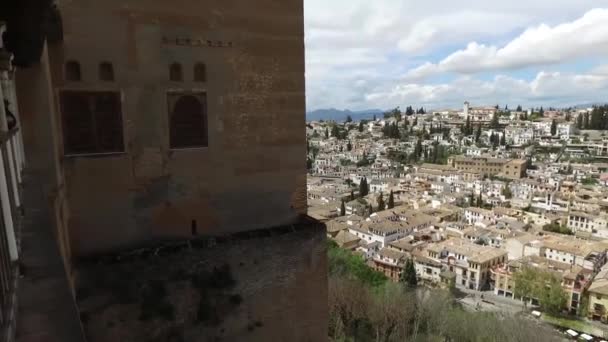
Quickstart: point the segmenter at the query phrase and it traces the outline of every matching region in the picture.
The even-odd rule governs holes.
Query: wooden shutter
[[[64,149],[66,154],[85,154],[119,152],[124,152],[124,146],[122,116],[120,98],[120,94],[116,92],[63,91],[60,96],[63,125]]]
[[[94,117],[97,141],[97,148],[99,152],[120,152],[124,150],[122,118],[119,94],[114,92],[103,92],[95,94],[94,99]]]
[[[96,150],[96,144],[95,133],[93,127],[93,116],[88,95],[83,92],[78,92],[66,91],[61,94],[61,104],[63,119],[63,125],[64,147],[66,154],[89,153]]]

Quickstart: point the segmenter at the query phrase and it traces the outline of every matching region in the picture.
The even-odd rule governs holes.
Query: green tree
[[[355,197],[354,190],[351,190],[350,198],[350,202],[351,201],[355,200]]]
[[[582,114],[578,114],[576,120],[576,127],[579,129],[583,129],[583,116]]]
[[[363,121],[360,121],[359,124],[358,128],[359,132],[363,132],[364,130],[364,126]]]
[[[349,115],[347,115],[346,120],[347,123],[349,123],[353,121],[351,116]]]
[[[481,124],[478,124],[476,133],[475,134],[475,141],[476,143],[479,142],[481,134]]]
[[[422,142],[420,138],[419,138],[414,149],[414,152],[415,160],[418,161],[422,155],[423,152],[422,147]]]
[[[544,110],[542,106],[541,106],[539,110],[539,116],[542,117],[544,116]]]
[[[522,302],[524,307],[526,307],[529,300],[534,296],[536,285],[536,273],[534,269],[530,267],[525,266],[519,270],[514,273],[512,278],[514,283],[513,290],[514,297],[524,299]]]
[[[481,208],[482,206],[483,208],[483,200],[481,192],[480,193],[478,196],[477,201],[477,207]]]
[[[359,191],[360,197],[364,197],[369,193],[369,189],[366,178],[365,177],[361,179],[359,187]]]
[[[374,113],[373,117],[373,121],[376,121],[377,119],[376,115]]]
[[[586,185],[597,185],[598,183],[597,179],[590,177],[588,177],[581,180],[581,184]]]
[[[350,139],[347,144],[347,151],[352,151],[352,145],[350,141]]]
[[[409,288],[415,288],[417,285],[417,277],[414,263],[411,259],[407,259],[406,263],[402,272],[400,276],[400,282],[405,286]]]
[[[565,226],[563,226],[557,223],[550,223],[552,224],[547,224],[542,227],[543,231],[547,231],[566,235],[573,235],[574,233],[572,230]]]
[[[389,209],[393,209],[395,205],[394,204],[394,195],[392,190],[391,189],[389,196],[387,208]]]
[[[496,110],[493,115],[490,123],[490,127],[494,129],[496,129],[500,127],[498,113]]]
[[[549,271],[539,270],[525,265],[513,275],[514,287],[514,293],[516,297],[530,298],[534,298],[538,300],[541,307],[547,312],[553,314],[558,314],[565,306],[567,302],[567,296],[562,286],[560,276]],[[526,305],[526,301],[524,301],[524,306]]]
[[[385,205],[382,192],[381,191],[377,198],[378,206],[378,211],[382,211],[385,210]]]
[[[328,139],[329,137],[329,131],[328,127],[326,127],[325,132],[325,139]]]
[[[307,169],[310,170],[312,169],[313,163],[312,159],[311,158],[307,158]]]
[[[340,137],[340,131],[337,125],[333,125],[331,131],[331,136],[339,139]]]
[[[464,129],[464,135],[471,135],[472,133],[472,128],[470,118],[468,115],[467,117]]]
[[[342,199],[341,203],[340,212],[340,216],[345,216],[346,214],[345,203],[343,199]]]
[[[512,191],[510,189],[509,184],[506,184],[504,189],[502,191],[502,195],[505,196],[506,199],[511,199],[512,197]]]
[[[551,123],[551,127],[550,131],[552,136],[555,136],[557,132],[557,124],[554,118]]]
[[[516,110],[517,112],[521,112],[522,110],[522,109],[521,105],[518,105]]]
[[[490,140],[494,149],[498,146],[499,142],[499,137],[493,132],[491,135]]]
[[[500,145],[502,146],[506,146],[506,137],[504,132],[501,136],[500,141]]]

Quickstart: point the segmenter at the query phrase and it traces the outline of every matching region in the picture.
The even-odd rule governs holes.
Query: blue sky
[[[330,0],[305,0],[307,109],[332,108],[366,109],[413,105],[436,109],[443,108],[459,108],[466,99],[475,105],[506,104],[510,106],[563,106],[592,102],[608,102],[608,0],[514,0],[507,2],[480,0]]]

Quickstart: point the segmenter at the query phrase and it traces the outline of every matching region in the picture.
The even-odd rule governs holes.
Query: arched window
[[[65,67],[65,79],[68,81],[81,81],[81,71],[80,64],[76,61],[71,60],[73,61],[70,61],[66,62]]]
[[[170,144],[171,148],[178,148],[201,147],[207,146],[208,142],[207,125],[206,100],[206,94],[198,94],[182,95],[176,94],[172,99],[170,95],[169,103],[173,103],[172,110],[170,114]]]
[[[174,63],[170,65],[170,71],[169,69],[170,75],[170,80],[172,81],[179,82],[183,81],[183,75],[182,68],[181,64],[177,63]]]
[[[102,81],[114,81],[114,72],[113,65],[109,62],[101,62],[99,66],[99,79]]]
[[[206,71],[206,65],[203,63],[197,63],[194,68],[194,81],[199,82],[206,82],[207,78]]]

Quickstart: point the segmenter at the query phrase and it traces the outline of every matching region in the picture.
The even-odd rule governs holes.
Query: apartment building
[[[606,253],[608,246],[607,242],[595,242],[576,239],[566,236],[556,234],[544,236],[532,249],[537,250],[539,255],[548,259],[582,267],[582,268],[596,272],[606,263]]]
[[[441,279],[441,274],[443,270],[443,266],[442,263],[433,259],[423,255],[421,253],[417,253],[413,255],[414,264],[416,272],[418,279],[425,283],[430,284],[436,284],[440,283]]]
[[[607,323],[608,321],[608,267],[605,266],[597,273],[587,291],[588,293],[588,311],[587,315],[589,319],[598,320]]]
[[[469,224],[474,224],[479,222],[480,223],[485,221],[492,222],[496,217],[495,213],[491,210],[481,208],[473,207],[469,207],[463,210],[464,218]]]
[[[584,293],[591,284],[592,272],[583,268],[578,266],[537,256],[526,256],[492,268],[491,272],[491,276],[494,287],[494,293],[500,296],[504,296],[508,298],[515,298],[515,274],[525,267],[529,267],[544,272],[549,272],[560,279],[561,285],[567,296],[566,307],[564,308],[575,314],[579,308],[580,303],[583,298]],[[531,298],[530,301],[534,304],[538,304],[538,298]]]
[[[407,254],[388,248],[381,248],[372,258],[373,269],[384,274],[388,278],[395,282],[398,282],[401,274],[405,265],[407,258]]]
[[[576,211],[571,211],[568,216],[567,226],[574,232],[584,232],[589,233],[596,236],[604,238],[608,238],[608,217],[602,215],[592,214],[584,212]]]
[[[507,254],[506,250],[485,246],[478,245],[461,239],[451,239],[428,247],[427,252],[427,256],[441,263],[451,272],[455,274],[456,286],[477,290],[482,290],[489,287],[490,273],[491,268],[507,261]]]
[[[355,224],[348,227],[350,232],[362,240],[367,243],[374,242],[380,242],[382,248],[386,247],[390,242],[401,239],[415,231],[430,227],[438,221],[433,217],[419,212],[407,210],[387,210],[385,211],[372,214],[368,219],[360,224]]]
[[[508,159],[484,157],[455,156],[448,159],[448,164],[459,170],[467,172],[475,172],[483,174],[485,176],[499,176],[512,179],[519,179],[525,177],[527,166],[527,161],[520,159]]]

